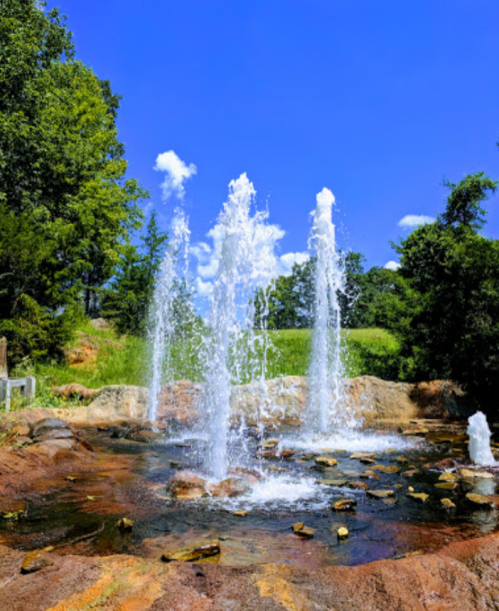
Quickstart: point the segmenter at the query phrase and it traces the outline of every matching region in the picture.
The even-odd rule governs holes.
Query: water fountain
[[[495,466],[497,463],[491,451],[490,445],[491,433],[486,417],[483,413],[479,411],[468,419],[469,426],[467,430],[469,437],[469,451],[470,457],[475,464],[483,466]]]
[[[158,405],[162,384],[173,381],[174,374],[171,361],[172,353],[172,346],[177,332],[185,328],[185,318],[190,314],[188,310],[178,311],[177,302],[186,286],[186,279],[188,275],[188,260],[190,237],[190,232],[187,218],[182,209],[176,208],[172,225],[172,235],[165,254],[156,283],[152,304],[150,319],[150,326],[152,338],[152,354],[149,411],[148,417],[151,422],[157,420]]]
[[[314,325],[312,349],[312,358],[310,367],[307,424],[309,431],[320,433],[327,433],[332,425],[336,428],[352,427],[356,422],[350,416],[344,400],[342,379],[344,374],[342,357],[341,336],[341,314],[338,296],[344,289],[344,275],[339,254],[336,250],[335,227],[332,221],[332,209],[335,201],[333,193],[325,187],[317,196],[317,205],[314,214],[314,221],[310,241],[316,255],[314,284],[315,288],[314,303]]]
[[[210,475],[219,480],[227,476],[231,386],[236,383],[246,382],[259,378],[263,384],[265,377],[265,358],[258,359],[258,345],[261,341],[254,330],[254,297],[257,291],[267,289],[276,273],[275,244],[282,234],[278,228],[267,223],[268,212],[250,212],[256,191],[245,173],[229,184],[229,196],[218,219],[215,233],[221,235],[221,242],[218,267],[211,299],[209,320],[203,360],[205,364],[204,403],[209,443],[207,467]]]

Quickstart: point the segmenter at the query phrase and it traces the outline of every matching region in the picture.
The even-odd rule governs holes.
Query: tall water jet
[[[207,469],[213,478],[222,479],[227,475],[228,466],[231,386],[236,383],[247,382],[259,378],[263,380],[265,373],[265,359],[258,358],[256,347],[259,341],[254,328],[255,296],[258,291],[267,288],[276,274],[275,243],[284,234],[280,229],[267,223],[268,212],[250,212],[256,193],[246,174],[242,174],[238,179],[230,182],[228,199],[211,234],[219,237],[219,257],[217,274],[214,282],[203,361],[205,366],[204,401],[208,439]]]
[[[469,426],[467,430],[469,437],[469,451],[470,457],[475,464],[485,466],[493,466],[497,464],[490,447],[491,432],[485,416],[482,412],[478,412],[468,419]]]
[[[179,299],[184,295],[188,273],[188,262],[190,238],[190,232],[187,219],[183,210],[177,208],[172,222],[171,237],[156,282],[150,317],[150,323],[152,346],[151,376],[148,417],[151,422],[157,420],[159,400],[162,384],[173,381],[174,375],[172,360],[172,347],[175,337],[184,326],[186,315],[185,309],[179,312]]]
[[[342,382],[343,372],[341,341],[341,312],[338,294],[344,290],[344,276],[340,258],[336,250],[335,235],[335,227],[332,221],[332,210],[335,199],[333,193],[325,187],[318,195],[310,241],[315,257],[314,284],[315,289],[313,314],[314,324],[312,347],[312,357],[309,375],[309,388],[307,418],[309,431],[326,433],[332,424],[337,428],[352,426],[353,422],[345,408]]]

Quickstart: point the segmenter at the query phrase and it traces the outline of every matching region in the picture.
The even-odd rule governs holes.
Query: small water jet
[[[159,399],[163,382],[173,382],[174,374],[172,364],[172,347],[176,334],[185,328],[186,319],[190,313],[189,308],[179,309],[178,304],[179,300],[189,288],[186,279],[188,275],[189,261],[188,261],[190,238],[190,232],[187,218],[182,209],[176,208],[172,225],[172,237],[169,242],[156,283],[152,304],[151,313],[152,356],[150,393],[148,417],[151,422],[157,420]]]
[[[490,446],[491,432],[485,415],[479,411],[468,419],[469,425],[467,431],[469,438],[469,452],[471,460],[477,465],[486,466],[495,466],[497,463],[492,453]]]

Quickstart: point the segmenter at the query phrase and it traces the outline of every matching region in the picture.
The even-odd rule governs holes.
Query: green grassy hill
[[[143,339],[131,336],[120,336],[113,330],[96,330],[89,322],[79,328],[73,345],[66,347],[69,355],[85,346],[90,356],[89,361],[71,366],[67,363],[37,363],[18,367],[16,374],[22,375],[28,371],[37,376],[42,386],[49,387],[75,382],[90,388],[97,388],[111,384],[124,384],[147,385],[149,373],[149,352],[147,342]],[[350,377],[367,374],[396,379],[396,365],[399,346],[397,340],[387,331],[380,329],[359,329],[343,331],[345,374]],[[273,346],[268,353],[268,378],[284,375],[307,375],[312,336],[310,330],[284,330],[268,332]],[[177,353],[175,357],[181,364],[181,376],[196,380],[196,348],[191,346],[190,356],[181,360]]]

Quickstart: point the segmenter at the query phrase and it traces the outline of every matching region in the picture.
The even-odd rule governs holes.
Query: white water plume
[[[335,227],[332,221],[332,209],[335,201],[333,193],[325,187],[317,196],[317,205],[314,214],[314,221],[310,242],[315,254],[314,299],[314,324],[312,348],[312,357],[309,375],[309,389],[307,419],[307,426],[310,431],[325,433],[332,426],[342,428],[355,426],[356,422],[350,416],[345,404],[343,389],[343,370],[341,340],[341,313],[338,294],[344,291],[344,275],[340,257],[336,250],[335,235]]]
[[[192,312],[187,308],[179,308],[179,304],[185,296],[185,291],[189,292],[188,274],[189,264],[188,258],[190,238],[190,232],[187,218],[182,209],[176,208],[172,225],[172,236],[169,242],[156,282],[151,311],[152,358],[150,391],[148,416],[150,421],[157,420],[158,406],[162,385],[167,382],[172,382],[174,378],[172,359],[172,346],[176,336],[185,327],[186,319]]]
[[[267,334],[254,332],[255,296],[259,290],[265,291],[276,274],[276,259],[274,252],[276,242],[282,235],[282,231],[274,225],[267,224],[268,212],[250,212],[256,192],[245,173],[237,179],[230,182],[228,199],[212,232],[220,237],[218,266],[211,297],[211,308],[203,358],[204,366],[204,402],[209,441],[207,470],[214,478],[221,479],[227,475],[228,459],[230,404],[231,384],[260,379],[264,388]]]
[[[486,417],[482,412],[478,412],[468,419],[469,424],[467,432],[469,436],[469,451],[470,457],[475,464],[483,466],[495,466],[497,463],[492,453],[490,446],[491,432]]]

